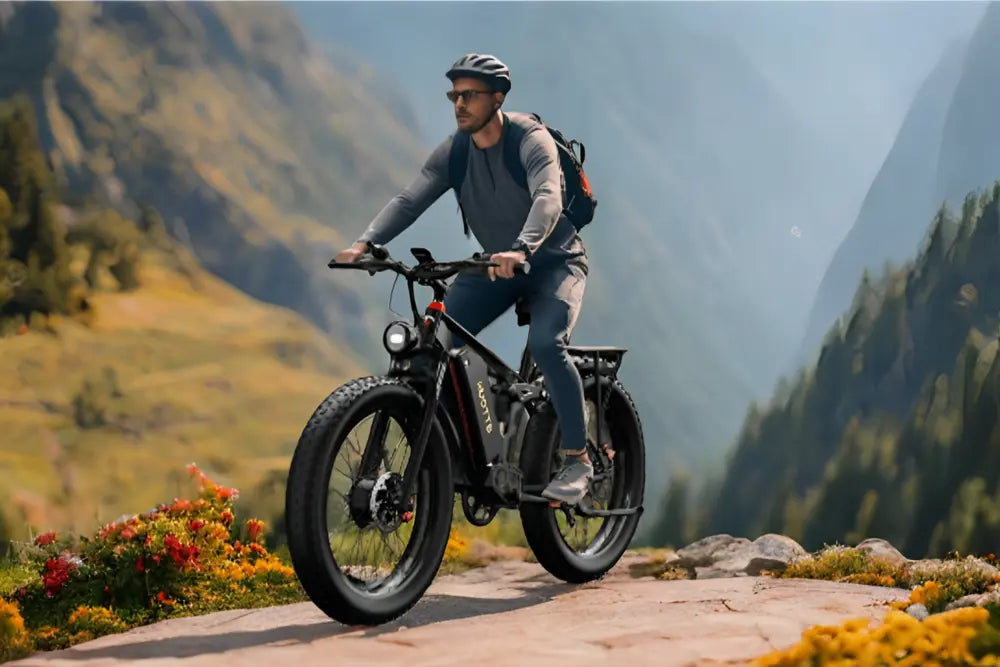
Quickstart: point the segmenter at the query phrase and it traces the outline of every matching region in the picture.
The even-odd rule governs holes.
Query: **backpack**
[[[544,126],[555,141],[565,182],[563,194],[563,211],[578,231],[592,221],[597,203],[582,165],[585,158],[585,146],[577,140],[567,140],[561,132],[544,124],[537,114],[531,113],[531,117]],[[513,122],[504,114],[503,160],[508,172],[523,189],[528,189],[525,169],[520,159],[519,149],[526,130]],[[457,200],[467,169],[471,138],[470,133],[459,131],[454,135],[449,158],[449,180]],[[470,235],[467,221],[462,210],[463,225],[466,236]],[[573,148],[574,144],[579,146],[580,153],[578,158]]]

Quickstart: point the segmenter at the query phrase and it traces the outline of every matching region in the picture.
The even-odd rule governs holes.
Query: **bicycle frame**
[[[549,503],[543,497],[520,493],[520,466],[507,464],[509,439],[502,434],[500,449],[483,447],[472,434],[472,428],[462,406],[463,383],[455,370],[457,362],[477,358],[485,367],[488,376],[497,380],[496,385],[488,387],[478,382],[478,397],[484,402],[486,392],[496,395],[495,412],[507,417],[514,402],[522,405],[530,415],[544,396],[542,387],[525,379],[532,367],[530,350],[526,347],[522,356],[520,372],[515,371],[445,311],[444,300],[449,288],[430,266],[448,265],[448,269],[437,269],[441,276],[456,275],[463,267],[482,269],[493,264],[482,258],[437,264],[426,249],[414,248],[410,250],[421,264],[411,269],[389,258],[385,249],[370,244],[369,248],[375,261],[359,265],[341,264],[340,267],[366,269],[372,274],[377,270],[389,269],[406,276],[413,322],[395,321],[386,328],[383,341],[390,356],[389,376],[404,377],[421,394],[423,405],[417,439],[411,445],[411,453],[396,500],[401,511],[406,511],[438,412],[442,429],[451,428],[452,432],[443,434],[450,440],[448,450],[456,457],[466,450],[471,454],[466,466],[459,461],[460,469],[473,474],[462,484],[492,491],[504,490],[513,496],[494,498],[501,504],[512,507],[523,501]],[[362,474],[371,473],[377,466],[387,426],[386,419],[378,413],[362,457]],[[614,375],[624,350],[617,348],[590,348],[594,355],[592,371],[597,375]],[[416,281],[432,288],[434,297],[421,314],[416,303],[414,288]],[[453,389],[444,395],[446,403],[452,395],[459,402],[457,415],[441,402],[444,376],[450,369],[453,374]],[[448,351],[438,338],[442,323],[449,332],[462,340],[463,346]],[[403,344],[395,350],[388,344],[390,328],[398,326]],[[489,475],[515,475],[519,480],[511,490],[508,476],[495,486],[489,481]],[[455,430],[455,423],[465,425],[467,448],[460,448],[460,436]],[[597,397],[600,402],[602,381],[597,380]],[[415,369],[413,361],[425,362]],[[599,429],[601,416],[599,409],[597,415]],[[583,371],[591,370],[586,363]]]

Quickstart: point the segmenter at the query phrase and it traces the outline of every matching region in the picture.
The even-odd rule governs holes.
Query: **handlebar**
[[[369,252],[353,262],[338,262],[332,258],[328,264],[328,268],[341,268],[365,270],[371,275],[381,271],[390,270],[402,275],[411,281],[426,285],[432,284],[463,272],[484,273],[491,267],[500,266],[488,259],[489,255],[476,252],[471,258],[451,261],[436,261],[424,249],[412,249],[414,256],[418,259],[418,263],[412,267],[391,258],[385,247],[369,245]],[[515,274],[527,274],[530,270],[530,264],[526,262],[515,266],[514,270]]]

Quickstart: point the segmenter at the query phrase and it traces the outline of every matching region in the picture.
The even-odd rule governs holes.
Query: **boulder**
[[[677,551],[678,558],[672,565],[688,570],[693,577],[700,579],[741,576],[757,576],[766,570],[780,571],[800,559],[808,557],[808,552],[800,545],[789,537],[775,534],[765,534],[752,541],[746,538],[720,534],[703,538]]]
[[[884,539],[878,538],[868,538],[859,543],[856,548],[865,552],[871,557],[880,559],[888,562],[894,565],[901,565],[912,561],[907,558],[890,543]]]

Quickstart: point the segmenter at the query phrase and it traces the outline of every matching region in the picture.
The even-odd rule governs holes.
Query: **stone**
[[[712,565],[717,562],[731,558],[741,550],[746,548],[751,542],[746,538],[737,538],[727,534],[719,534],[706,537],[696,541],[684,547],[676,552],[679,558],[676,564],[683,567],[704,567]]]
[[[922,621],[930,615],[925,605],[916,603],[906,607],[906,613],[915,618]]]
[[[856,548],[865,552],[871,557],[881,559],[895,565],[901,565],[912,561],[907,558],[890,543],[884,539],[878,538],[868,538],[859,543]]]
[[[776,558],[764,557],[753,557],[741,573],[752,576],[760,576],[765,570],[779,572],[785,570],[790,563],[786,561]]]

